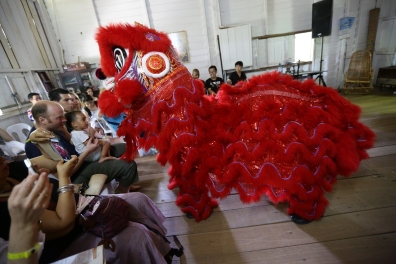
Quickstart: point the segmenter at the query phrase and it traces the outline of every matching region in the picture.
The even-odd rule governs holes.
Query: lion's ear
[[[105,91],[101,92],[100,97],[98,101],[98,105],[102,113],[109,117],[115,117],[121,114],[125,109],[125,107],[120,103],[118,101],[117,97],[110,91]]]
[[[114,90],[114,93],[117,98],[119,98],[119,102],[123,104],[125,106],[129,107],[138,99],[139,99],[144,92],[142,85],[137,81],[135,80],[124,80],[119,82]]]

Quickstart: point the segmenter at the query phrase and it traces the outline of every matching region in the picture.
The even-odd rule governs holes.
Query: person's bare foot
[[[98,162],[99,163],[101,163],[107,160],[113,160],[117,159],[117,158],[109,156],[110,157],[101,157]]]
[[[141,189],[141,186],[137,185],[131,185],[129,188],[129,192],[133,192],[137,191]]]

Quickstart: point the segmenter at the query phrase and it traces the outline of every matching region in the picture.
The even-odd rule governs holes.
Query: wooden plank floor
[[[330,203],[322,219],[303,226],[296,225],[288,219],[286,204],[273,205],[265,196],[257,203],[247,205],[240,202],[236,193],[219,202],[220,206],[216,208],[210,218],[199,223],[185,217],[175,204],[176,192],[167,189],[168,179],[167,171],[168,166],[162,167],[156,162],[154,156],[148,156],[137,159],[142,191],[154,201],[167,218],[165,224],[169,237],[176,234],[185,248],[185,254],[180,259],[176,258],[173,263],[283,263],[396,263],[396,97],[387,91],[377,92],[372,95],[348,95],[347,98],[362,108],[362,121],[376,132],[377,138],[374,148],[369,151],[371,158],[362,162],[358,171],[350,178],[338,177],[338,183],[334,185],[333,192],[325,194]]]

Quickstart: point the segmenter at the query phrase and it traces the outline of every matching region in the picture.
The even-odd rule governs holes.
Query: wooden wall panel
[[[31,26],[32,22],[30,17],[27,17],[27,13],[25,11],[21,1],[8,1],[12,14],[15,19],[16,24],[20,33],[21,33],[21,38],[28,52],[31,59],[29,63],[29,67],[35,66],[33,67],[43,68],[47,67],[33,33]]]
[[[24,102],[27,103],[27,95],[30,91],[29,86],[25,78],[26,76],[22,73],[10,73],[4,74],[0,73],[0,82],[1,92],[2,96],[0,96],[0,110],[1,108],[4,112],[4,108],[9,108],[16,105],[12,97],[12,93],[6,80],[6,75],[12,84],[14,90],[17,94],[17,98],[22,105]]]
[[[0,44],[0,69],[10,69],[12,68],[6,52],[5,51],[3,47],[4,46]]]
[[[37,70],[49,70],[58,69],[55,61],[54,54],[49,45],[48,40],[44,31],[36,8],[40,0],[34,2],[25,0],[4,0],[0,2],[0,22],[4,31],[0,35],[1,46],[0,55],[1,62],[0,71],[0,91],[3,96],[0,101],[0,108],[2,108],[4,114],[0,119],[3,120],[19,120],[13,116],[21,111],[26,111],[26,107],[31,105],[27,98],[27,94],[32,91],[39,92],[45,98],[43,90],[40,88],[41,84],[34,79],[32,73]],[[21,105],[22,109],[18,109],[11,92],[9,83],[5,80],[8,77]]]
[[[19,68],[19,66],[12,49],[10,47],[8,40],[4,34],[0,34],[0,65],[1,69]],[[3,28],[0,29],[3,30]],[[1,14],[1,9],[0,12]],[[1,24],[1,19],[0,22]]]
[[[29,9],[33,19],[35,28],[37,31],[39,40],[35,40],[38,41],[40,40],[43,46],[44,51],[42,53],[46,52],[50,64],[47,68],[60,68],[61,64],[57,62],[54,56],[60,56],[60,54],[57,54],[57,51],[52,49],[50,45],[49,35],[53,35],[49,32],[45,32],[45,30],[42,24],[42,18],[40,18],[35,5],[33,2],[26,0]]]
[[[220,42],[223,61],[223,70],[230,70],[235,68],[235,61],[243,61],[245,67],[252,66],[252,47],[251,32],[250,25],[242,25],[244,26],[232,27],[220,30]]]
[[[22,68],[27,68],[31,65],[31,61],[34,61],[34,57],[29,53],[23,40],[22,35],[25,32],[20,32],[14,17],[13,17],[11,9],[9,5],[8,1],[0,1],[0,21],[10,44],[14,52],[14,56],[15,56],[18,62],[18,66]]]

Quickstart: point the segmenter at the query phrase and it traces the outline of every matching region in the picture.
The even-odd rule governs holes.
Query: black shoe
[[[167,264],[171,264],[174,256],[181,257],[184,253],[184,249],[180,242],[176,236],[173,236],[175,244],[178,246],[178,249],[174,248],[170,248],[172,249],[168,252],[168,254],[164,256],[165,260],[166,260]]]
[[[190,219],[194,219],[194,218],[193,214],[192,214],[188,212],[187,211],[186,216],[189,220]]]
[[[301,224],[299,225],[307,224],[311,222],[311,220],[307,220],[295,214],[292,214],[290,217],[292,221],[296,224]]]
[[[176,252],[175,250],[175,254],[177,257],[181,257],[184,253],[184,248],[176,236],[175,235],[173,236],[175,244],[179,247],[178,248]]]

